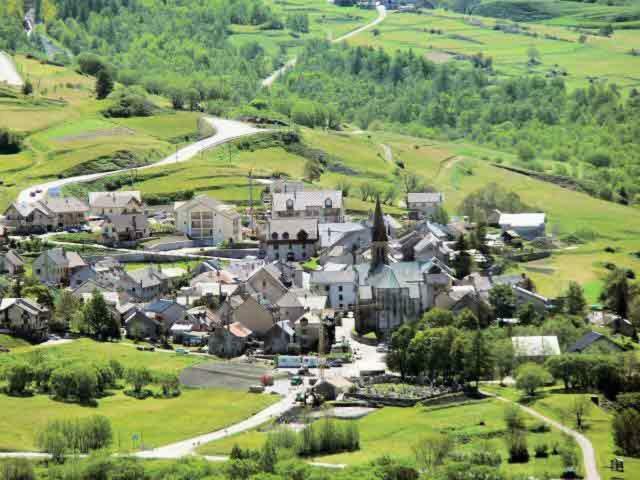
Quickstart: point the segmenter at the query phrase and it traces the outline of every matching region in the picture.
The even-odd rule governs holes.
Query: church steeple
[[[372,256],[371,269],[374,269],[381,265],[388,264],[387,251],[388,238],[379,197],[377,197],[373,223],[372,232]]]

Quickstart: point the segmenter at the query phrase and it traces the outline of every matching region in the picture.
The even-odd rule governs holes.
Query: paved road
[[[136,456],[140,458],[153,459],[174,459],[194,454],[199,445],[215,441],[249,430],[256,428],[274,418],[278,417],[286,412],[294,406],[297,390],[292,390],[283,399],[245,420],[221,430],[215,432],[202,435],[196,437],[155,449],[137,453]]]
[[[597,468],[597,464],[595,456],[595,451],[591,442],[585,436],[578,432],[569,428],[562,424],[545,416],[529,407],[527,407],[503,397],[489,393],[483,392],[485,395],[492,396],[501,401],[514,404],[529,414],[567,434],[575,439],[582,451],[585,480],[600,480],[600,476]]]
[[[331,41],[335,43],[346,40],[360,33],[373,27],[383,21],[387,15],[386,8],[381,5],[377,6],[378,16],[376,19],[369,23]],[[262,86],[268,88],[280,77],[288,70],[294,67],[297,61],[297,57],[294,57],[286,62],[285,64],[274,72],[268,77],[262,81]]]
[[[20,75],[17,70],[12,58],[6,53],[0,51],[0,83],[6,83],[11,86],[20,87],[23,85],[23,81]]]
[[[241,137],[267,131],[263,129],[259,129],[242,122],[218,118],[209,117],[207,118],[216,129],[216,133],[212,136],[189,145],[179,150],[175,153],[155,163],[141,167],[134,170],[141,171],[146,169],[188,161],[203,151]],[[89,182],[115,174],[124,173],[134,169],[128,168],[114,171],[83,175],[61,179],[30,187],[20,192],[17,202],[28,202],[41,199],[48,190],[58,188],[75,183]],[[29,193],[41,190],[32,197]]]

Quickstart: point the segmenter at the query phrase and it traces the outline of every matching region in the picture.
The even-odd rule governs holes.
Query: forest
[[[341,122],[352,122],[364,129],[389,129],[424,137],[443,137],[449,140],[463,140],[487,145],[517,154],[516,166],[533,171],[549,171],[559,177],[574,177],[582,189],[601,198],[625,204],[639,203],[640,153],[640,93],[634,89],[625,95],[613,84],[600,83],[569,91],[561,78],[545,78],[538,76],[525,76],[517,78],[498,78],[491,76],[487,62],[434,64],[408,51],[391,55],[379,49],[333,45],[323,41],[309,41],[296,66],[270,92],[265,102],[269,108],[308,126],[335,126]],[[502,163],[502,158],[493,158],[494,163]]]

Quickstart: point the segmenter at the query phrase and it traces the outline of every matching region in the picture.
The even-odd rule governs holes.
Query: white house
[[[321,223],[340,223],[344,221],[344,208],[342,195],[342,191],[326,190],[311,190],[307,191],[296,191],[289,193],[277,193],[273,195],[272,204],[272,219],[279,219],[294,218],[305,219],[317,219]]]
[[[140,191],[116,191],[112,192],[89,192],[89,206],[91,215],[96,216],[132,214],[136,214],[143,213],[144,208],[142,203]]]
[[[356,273],[351,269],[339,271],[317,271],[311,273],[310,288],[314,293],[322,294],[327,296],[330,308],[337,309],[351,309],[356,303],[356,297],[357,293],[356,284]]]
[[[529,240],[544,236],[545,234],[546,215],[543,213],[500,213],[498,222],[503,232],[509,231],[513,231],[523,238]]]
[[[205,195],[200,195],[186,202],[176,202],[174,206],[176,221],[176,229],[194,240],[209,244],[217,244],[224,241],[237,242],[242,241],[241,218],[232,206],[223,204]]]
[[[45,251],[34,261],[33,268],[33,273],[42,283],[50,285],[69,285],[72,275],[87,265],[83,258],[76,252],[70,251],[66,251],[62,248],[54,248]]]

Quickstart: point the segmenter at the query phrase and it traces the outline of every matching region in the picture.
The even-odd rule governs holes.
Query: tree
[[[152,381],[152,376],[150,372],[147,368],[143,367],[134,367],[126,370],[125,375],[127,382],[133,386],[134,392],[138,397],[142,393],[142,389]]]
[[[613,433],[615,443],[617,447],[621,449],[624,454],[629,456],[636,457],[640,456],[640,412],[632,408],[627,408],[616,413],[612,421]]]
[[[14,459],[5,459],[0,466],[0,478],[3,480],[36,480],[36,475],[32,464],[27,458],[16,458]]]
[[[626,270],[616,268],[608,274],[605,280],[603,289],[601,293],[600,298],[605,304],[607,308],[623,318],[627,318],[629,311],[630,293]]]
[[[473,261],[469,253],[467,252],[468,246],[464,235],[460,235],[454,247],[456,254],[455,258],[453,260],[452,265],[458,279],[462,279],[469,275],[471,271]]]
[[[441,309],[436,307],[430,310],[423,315],[422,320],[427,326],[432,328],[439,327],[448,327],[454,325],[455,318],[452,312],[448,310]]]
[[[573,315],[583,315],[586,308],[586,302],[583,289],[577,282],[571,281],[565,296],[564,306],[565,306],[566,313]]]
[[[511,375],[515,367],[515,354],[512,342],[510,338],[506,338],[496,342],[493,346],[496,368],[501,384],[502,385],[505,377]]]
[[[528,48],[527,53],[528,61],[530,65],[535,65],[540,63],[540,53],[537,48],[536,48],[532,46]]]
[[[32,298],[36,300],[39,304],[48,308],[52,308],[54,304],[54,299],[53,295],[52,290],[44,285],[40,284],[36,284],[25,287],[22,292],[23,296]]]
[[[315,181],[320,179],[322,172],[322,165],[317,160],[313,159],[309,159],[305,162],[304,169],[304,175],[307,180],[311,183]]]
[[[534,306],[530,301],[525,304],[520,306],[517,311],[517,316],[521,324],[526,326],[531,325],[537,325],[541,323],[542,317],[538,313]]]
[[[583,430],[583,425],[584,417],[589,414],[592,404],[590,399],[586,396],[582,395],[578,395],[573,398],[573,400],[569,406],[569,410],[575,419],[576,426],[579,430]]]
[[[489,292],[489,302],[493,309],[494,316],[497,318],[513,318],[516,307],[516,300],[514,292],[510,285],[502,284],[495,284]]]
[[[525,162],[529,162],[535,159],[535,152],[531,145],[527,143],[520,143],[518,147],[518,157],[521,161]]]
[[[51,324],[50,327],[53,331],[62,332],[68,330],[74,317],[78,315],[81,305],[80,300],[75,297],[70,291],[62,290],[55,302],[55,306]]]
[[[476,383],[476,389],[478,386],[480,378],[482,378],[491,374],[494,366],[492,353],[482,330],[479,329],[474,332],[471,342],[470,349],[467,356],[467,366],[468,378]]]
[[[553,378],[547,369],[537,364],[533,363],[525,363],[518,368],[516,379],[516,387],[524,392],[527,396],[534,396],[537,389],[552,381]]]
[[[399,371],[403,380],[411,369],[412,356],[409,347],[416,331],[411,323],[404,323],[396,330],[392,334],[388,353],[386,357],[386,362],[390,370],[395,371]]]
[[[98,72],[96,82],[95,91],[97,100],[101,100],[107,98],[114,89],[114,81],[112,75],[108,69],[104,68]]]
[[[420,438],[416,444],[412,448],[414,454],[416,459],[416,463],[422,468],[430,471],[443,464],[448,455],[451,453],[455,445],[453,437],[448,434],[435,434]]]
[[[32,94],[33,92],[33,86],[32,82],[28,79],[26,79],[24,84],[22,88],[22,93],[27,96]]]
[[[96,290],[89,301],[85,306],[83,310],[83,319],[89,331],[98,338],[103,341],[112,338],[120,338],[120,329],[115,318],[109,310],[104,298],[102,294]]]
[[[13,395],[23,395],[33,380],[33,370],[31,366],[24,362],[16,362],[7,365],[3,372],[3,376],[7,383],[8,392]]]
[[[505,440],[509,453],[509,461],[513,463],[523,463],[528,461],[529,457],[527,442],[525,421],[520,408],[515,405],[510,405],[505,410],[504,418],[506,425],[506,431]]]

